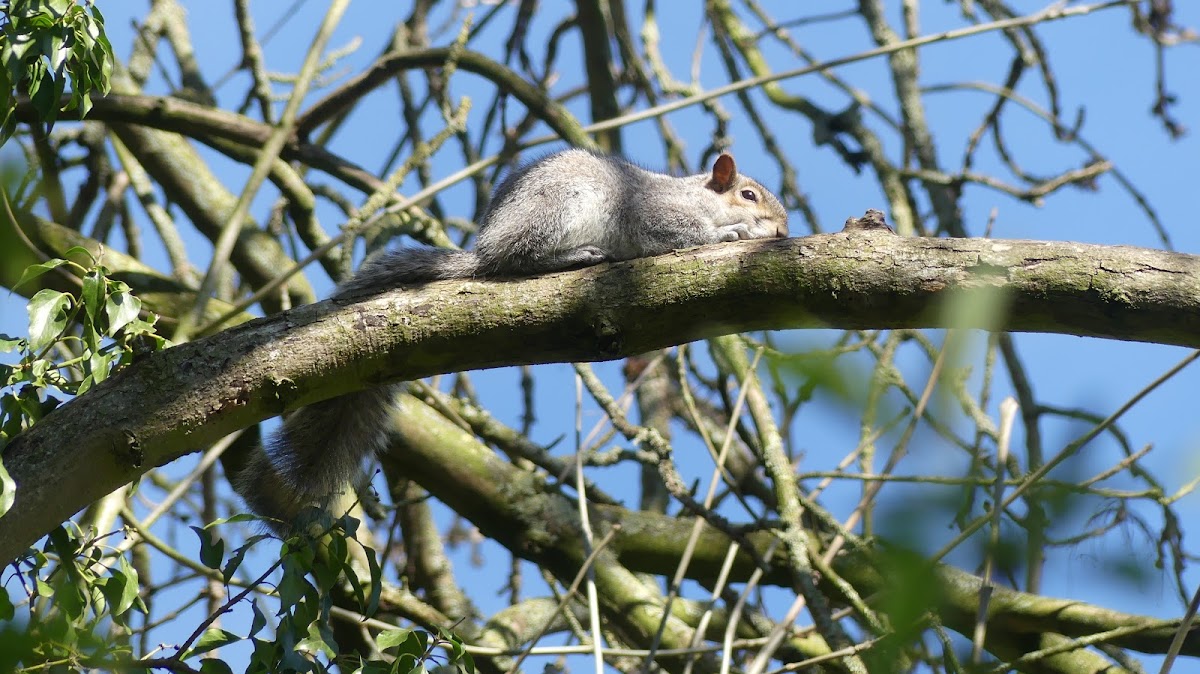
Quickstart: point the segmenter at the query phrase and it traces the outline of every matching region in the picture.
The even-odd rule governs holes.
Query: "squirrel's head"
[[[752,213],[758,223],[774,225],[775,237],[784,238],[788,237],[788,214],[778,198],[755,180],[738,174],[735,162],[731,154],[721,153],[714,163],[709,179],[705,184],[707,188],[743,207]]]

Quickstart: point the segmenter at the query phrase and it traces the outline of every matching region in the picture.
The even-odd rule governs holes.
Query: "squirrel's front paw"
[[[722,226],[718,228],[719,240],[722,242],[767,238],[771,238],[776,236],[775,232],[771,229],[757,222],[748,224],[743,222]]]
[[[598,247],[588,245],[560,252],[546,260],[541,266],[546,270],[553,270],[577,268],[596,265],[608,261],[611,257]]]
[[[571,252],[574,262],[581,266],[589,266],[599,264],[608,261],[609,257],[601,248],[594,246],[583,246]]]
[[[729,225],[724,225],[718,228],[719,241],[726,242],[755,238],[751,232],[750,226],[745,223],[736,223]]]

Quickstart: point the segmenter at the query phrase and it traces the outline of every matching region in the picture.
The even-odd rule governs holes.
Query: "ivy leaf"
[[[28,305],[28,311],[30,318],[30,349],[35,352],[39,352],[58,338],[65,329],[67,322],[67,310],[74,300],[69,294],[49,289],[44,289],[37,292]]]
[[[71,247],[63,254],[65,258],[70,258],[79,255],[87,257],[91,265],[95,266],[98,261],[96,257],[92,255],[91,251],[82,246],[77,245]]]
[[[91,269],[84,275],[82,290],[80,294],[80,302],[85,312],[87,319],[82,326],[82,336],[85,344],[92,353],[92,359],[94,361],[99,352],[101,336],[97,329],[97,317],[104,302],[105,280],[99,269]],[[96,372],[95,363],[91,363],[91,371]]]
[[[108,323],[108,334],[112,335],[138,317],[142,305],[140,300],[127,290],[110,293],[105,306]]]
[[[72,0],[31,0],[24,2],[2,2],[7,22],[0,37],[0,61],[4,64],[0,77],[0,144],[10,136],[15,126],[15,93],[20,89],[29,96],[39,120],[52,128],[60,110],[78,108],[85,112],[91,105],[90,94],[94,91],[108,93],[114,62],[112,47],[104,32],[104,17],[91,1],[85,9]],[[65,109],[61,102],[69,80],[73,92]]]
[[[88,359],[88,365],[89,371],[88,376],[92,378],[92,384],[98,383],[105,380],[108,376],[112,369],[112,363],[119,355],[111,352],[98,352],[92,354]]]
[[[14,338],[0,332],[0,353],[7,353],[21,348],[25,340],[21,338]]]
[[[104,299],[105,280],[100,274],[99,270],[94,269],[84,274],[81,296],[82,303],[89,320],[94,324],[96,319],[96,315]]]
[[[32,265],[26,268],[18,281],[13,287],[14,289],[58,267],[69,262],[63,259],[53,259],[46,262]]]

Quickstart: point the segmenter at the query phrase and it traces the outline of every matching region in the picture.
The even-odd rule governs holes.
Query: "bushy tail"
[[[339,286],[333,297],[341,297],[382,292],[406,284],[474,277],[480,270],[480,259],[476,253],[470,252],[436,248],[405,248],[397,250],[384,252],[367,259],[354,276]]]
[[[234,479],[235,488],[255,512],[280,521],[271,527],[279,531],[286,531],[301,512],[310,505],[333,510],[336,517],[338,505],[350,505],[353,488],[366,484],[362,466],[364,460],[386,446],[393,399],[399,392],[399,385],[376,387],[330,399],[300,409],[287,418],[281,430],[265,443],[261,451],[254,452],[248,464]]]
[[[363,461],[386,447],[389,436],[390,416],[401,385],[395,384],[368,389],[323,401],[298,410],[286,419],[281,430],[252,455],[246,466],[232,479],[235,489],[255,512],[280,521],[272,528],[285,532],[300,513],[310,505],[328,509],[352,502],[342,497],[365,483],[362,467]],[[341,285],[333,296],[344,297],[377,293],[405,284],[475,276],[479,269],[479,258],[473,253],[440,249],[411,248],[382,253],[367,260],[356,275]]]

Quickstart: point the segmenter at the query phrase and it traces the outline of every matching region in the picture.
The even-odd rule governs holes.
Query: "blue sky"
[[[1167,51],[1168,87],[1179,98],[1171,113],[1193,131],[1174,141],[1149,114],[1154,94],[1153,52],[1148,40],[1131,32],[1128,11],[1111,10],[1038,27],[1055,73],[1067,119],[1083,118],[1081,135],[1126,174],[1155,209],[1178,252],[1200,252],[1194,201],[1200,174],[1200,78],[1195,77],[1200,56],[1196,44]],[[1044,403],[1107,414],[1188,353],[1186,349],[1053,335],[1020,335],[1015,338]],[[1068,187],[1035,207],[982,187],[968,186],[962,207],[969,232],[978,236],[995,208],[994,237],[1063,240],[1160,248],[1163,244],[1134,199],[1106,175],[1092,192]],[[1046,594],[1081,598],[1111,608],[1168,617],[1182,612],[1168,579],[1122,580],[1114,562],[1129,560],[1148,566],[1155,554],[1147,539],[1135,533],[1083,544],[1053,557],[1047,571]],[[1154,443],[1145,464],[1165,479],[1168,492],[1182,486],[1200,471],[1195,452],[1200,435],[1193,394],[1200,386],[1200,370],[1191,369],[1169,382],[1128,414],[1121,425],[1135,448]],[[808,122],[772,111],[768,119],[800,171],[800,182],[825,230],[835,230],[846,217],[885,205],[874,177],[849,171],[828,147],[813,147]],[[927,47],[921,51],[922,85],[1002,81],[1011,55],[997,33]],[[379,170],[395,136],[394,92],[383,87],[335,138],[334,149],[374,172]],[[993,100],[982,92],[958,91],[928,95],[924,102],[944,168],[958,167],[967,138]],[[252,3],[260,36],[282,15],[294,15],[265,47],[270,71],[296,72],[326,5],[310,3]],[[1045,176],[1080,166],[1086,155],[1075,146],[1056,142],[1039,120],[1013,106],[1004,117],[1009,148],[1025,170]],[[811,470],[836,462],[857,439],[856,415],[829,400],[819,400],[802,412],[796,433]],[[229,3],[185,2],[201,68],[209,77],[233,68],[240,57]],[[363,45],[332,72],[341,77],[361,71],[384,44],[389,28],[405,15],[392,3],[353,3],[330,44],[340,48],[361,35]],[[537,441],[570,434],[573,407],[569,366],[539,367]],[[687,79],[700,18],[691,4],[659,3],[664,54],[677,79]],[[861,23],[853,21],[796,28],[796,37],[819,58],[841,57],[873,46]],[[740,168],[771,186],[779,180],[735,100],[726,97]],[[895,102],[884,60],[879,58],[838,68],[839,73],[894,115]],[[473,375],[482,397],[502,419],[514,423],[519,410],[512,396],[518,373],[507,369]],[[144,14],[143,3],[102,3],[114,47],[124,60],[131,45],[130,20]],[[929,433],[919,433],[906,471],[936,470],[961,459]],[[652,122],[642,122],[626,130],[627,155],[649,167],[664,161]],[[695,162],[711,131],[709,123],[693,108],[669,116]],[[815,76],[783,82],[784,87],[834,111],[846,107],[846,96]],[[960,27],[963,18],[944,2],[921,2],[923,34]],[[1114,443],[1102,439],[1086,448],[1072,468],[1087,476],[1119,459]],[[7,293],[0,297],[0,333],[24,334],[24,299]],[[460,75],[451,83],[454,94],[473,97],[472,124],[482,119],[490,91],[472,76]],[[568,38],[561,51],[562,90],[580,80],[578,43]],[[1045,422],[1042,429],[1050,453],[1084,429],[1080,424]],[[926,486],[886,490],[885,502],[899,508],[933,498]],[[779,335],[780,343],[798,348],[832,343],[832,331]],[[701,83],[708,88],[726,82],[712,46],[704,54]],[[212,165],[235,191],[250,169],[216,156]],[[217,93],[222,107],[237,107],[248,79],[238,73]],[[493,55],[511,19],[506,18],[486,30],[475,48]],[[974,168],[1013,181],[994,150],[984,149]],[[470,217],[466,189],[451,190],[441,202],[451,215]],[[933,521],[922,534],[931,548],[953,535],[948,521]],[[1178,2],[1176,22],[1200,27],[1200,3]],[[435,160],[435,178],[452,172],[462,161],[452,149]],[[1062,532],[1086,527],[1091,511],[1062,513]],[[475,578],[475,594],[485,609],[500,581]],[[1046,95],[1031,72],[1018,90],[1042,106]],[[1186,523],[1200,514],[1200,498],[1191,494],[1177,505]],[[904,362],[914,387],[922,384],[929,368],[911,357]],[[275,195],[268,183],[251,214],[262,222]],[[867,115],[895,157],[901,145],[876,117]],[[211,248],[196,236],[189,236],[193,262],[205,262]],[[777,47],[767,53],[779,70],[800,65]],[[318,215],[328,231],[337,226],[341,217],[324,203]],[[470,579],[469,551],[460,550],[455,561],[464,579]],[[616,470],[602,476],[607,484],[629,483],[630,471]],[[763,3],[772,15],[786,18],[791,2]],[[611,387],[619,386],[618,364],[601,368]],[[331,286],[318,270],[311,277],[323,296]],[[546,34],[555,20],[540,16],[534,30]],[[856,488],[844,484],[831,503],[853,496]],[[990,413],[1009,384],[1002,372]],[[1041,2],[1014,2],[1019,11],[1037,11]],[[156,76],[147,91],[166,93],[162,77]],[[707,475],[708,467],[683,463],[683,470]],[[449,31],[433,36],[438,45],[452,39],[455,23]],[[150,249],[149,262],[163,265],[162,251]],[[807,234],[794,216],[793,235]],[[851,3],[828,3],[831,10],[851,7]],[[547,2],[546,14],[563,9]],[[586,109],[571,106],[586,120]],[[186,470],[186,459],[171,472]],[[593,405],[586,419],[598,418]],[[401,191],[414,192],[411,180]]]

